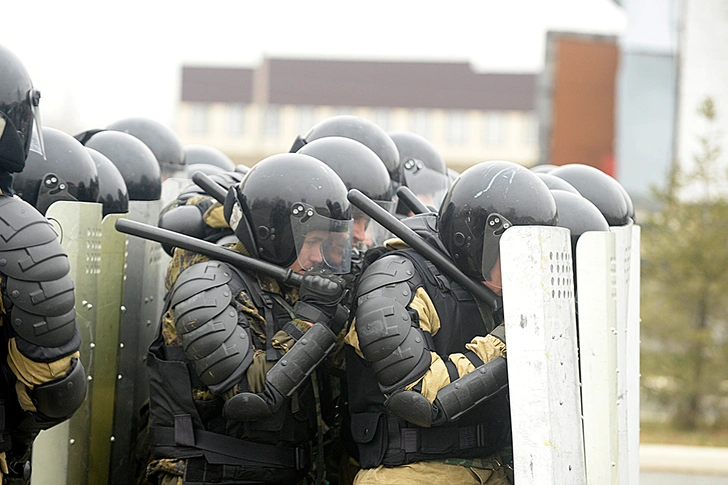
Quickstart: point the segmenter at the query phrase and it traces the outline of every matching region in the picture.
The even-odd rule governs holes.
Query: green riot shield
[[[97,358],[95,344],[97,336],[96,320],[98,297],[97,283],[101,269],[101,252],[102,238],[101,218],[102,204],[94,203],[61,201],[53,203],[45,215],[58,233],[60,241],[68,255],[75,288],[76,308],[76,320],[81,334],[82,342],[80,350],[81,357],[88,379],[87,397],[72,418],[48,430],[41,432],[33,445],[33,464],[32,485],[53,485],[75,484],[84,485],[88,483],[88,473],[92,415],[92,405],[96,388],[94,378]],[[96,410],[108,418],[108,409]]]
[[[127,218],[126,214],[109,214],[102,221],[101,265],[98,279],[96,337],[94,343],[95,357],[93,383],[95,391],[91,397],[93,410],[104,410],[104,412],[93,412],[91,418],[89,463],[88,470],[88,484],[108,484],[109,476],[112,444],[114,440],[112,415],[110,411],[115,408],[116,388],[119,372],[118,366],[119,338],[126,257],[127,236],[115,230],[114,223],[121,218]]]
[[[123,291],[122,310],[119,335],[118,373],[116,385],[116,404],[114,410],[113,440],[111,451],[111,465],[108,483],[123,485],[135,483],[137,477],[146,464],[136,456],[145,456],[148,400],[149,395],[146,362],[148,347],[156,336],[164,299],[164,288],[162,284],[162,259],[163,251],[160,244],[130,236],[127,245],[126,268]],[[128,219],[156,226],[163,201],[129,201]]]

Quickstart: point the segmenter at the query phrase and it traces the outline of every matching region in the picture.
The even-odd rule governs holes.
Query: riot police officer
[[[395,131],[387,133],[396,144],[404,174],[403,182],[426,206],[438,208],[450,184],[446,163],[437,149],[429,140],[415,133],[406,131]],[[403,215],[411,215],[409,208],[400,201],[397,208],[397,213]]]
[[[68,259],[51,224],[31,204],[11,195],[12,174],[22,171],[30,151],[43,154],[42,135],[38,110],[40,94],[33,86],[27,71],[20,60],[7,48],[0,46],[0,217],[3,235],[0,239],[0,271],[2,299],[0,310],[2,318],[1,344],[0,414],[4,417],[0,424],[0,476],[26,483],[30,476],[29,457],[32,444],[38,433],[70,418],[86,397],[86,375],[79,357],[80,335],[75,318],[74,284],[69,274],[70,268]]]
[[[280,154],[266,158],[254,166],[239,185],[230,188],[224,208],[226,220],[238,239],[231,249],[303,275],[298,289],[260,274],[176,249],[166,278],[169,291],[158,337],[149,349],[148,364],[150,379],[150,441],[154,458],[148,469],[149,479],[159,481],[180,479],[183,484],[222,483],[296,483],[306,478],[318,447],[312,443],[322,422],[317,402],[316,374],[308,375],[333,347],[337,338],[329,327],[334,325],[345,282],[336,273],[346,274],[350,265],[352,221],[344,184],[331,168],[313,157],[300,154]],[[323,467],[316,466],[320,481]]]
[[[359,280],[355,324],[348,336],[347,373],[352,436],[357,446],[361,468],[354,483],[365,484],[437,482],[442,483],[505,484],[507,479],[500,452],[509,446],[510,418],[508,401],[505,335],[501,312],[478,300],[468,291],[411,248],[384,254],[366,269]],[[439,211],[439,238],[447,254],[465,275],[485,285],[497,302],[501,292],[499,239],[511,225],[555,225],[557,208],[547,187],[537,176],[520,165],[500,161],[479,163],[463,172],[447,192]]]

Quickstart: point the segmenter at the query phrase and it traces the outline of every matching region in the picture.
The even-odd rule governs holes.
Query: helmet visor
[[[354,222],[353,245],[360,251],[364,251],[370,248],[383,245],[384,241],[393,237],[392,233],[386,229],[380,224],[374,220],[360,209],[354,208],[353,212]],[[397,197],[393,200],[375,200],[374,202],[391,214],[394,214],[397,206]]]
[[[497,213],[492,213],[487,217],[485,226],[484,235],[482,256],[481,265],[481,275],[485,281],[490,281],[490,275],[497,262],[499,255],[499,243],[502,235],[512,224],[504,217]]]
[[[315,208],[306,204],[298,203],[293,205],[290,220],[297,253],[297,261],[303,269],[308,269],[318,264],[322,264],[335,274],[348,274],[351,268],[353,220],[344,220],[332,219],[317,213]]]
[[[426,206],[431,207],[438,208],[450,186],[450,180],[447,175],[427,167],[421,162],[417,160],[411,159],[405,162],[405,184]]]

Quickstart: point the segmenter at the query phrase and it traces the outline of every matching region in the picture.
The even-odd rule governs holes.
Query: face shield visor
[[[33,150],[45,160],[45,153],[42,135],[39,108],[40,92],[30,88],[24,100],[0,107],[0,136],[6,141],[3,149],[10,158],[16,160],[18,171],[22,170],[28,154]]]
[[[386,229],[380,224],[372,219],[360,209],[355,207],[353,211],[354,222],[353,239],[353,243],[355,248],[362,252],[370,248],[383,245],[384,241],[393,237],[392,233]],[[375,200],[374,202],[389,213],[394,215],[398,201],[395,196],[394,200]]]
[[[505,218],[499,214],[493,213],[487,217],[485,226],[481,265],[481,274],[484,281],[490,281],[490,275],[498,260],[499,256],[499,245],[500,239],[503,234],[512,224]]]
[[[421,161],[414,159],[409,159],[404,163],[405,173],[405,184],[417,197],[422,202],[429,207],[438,208],[450,186],[450,180],[447,175],[429,168]]]
[[[351,267],[353,220],[341,220],[328,218],[317,213],[314,207],[303,203],[297,203],[292,206],[290,220],[299,265],[306,270],[316,265],[321,265],[336,274],[346,274],[350,272]]]
[[[35,152],[45,159],[45,152],[42,134],[42,127],[39,109],[40,91],[31,88],[27,95],[27,103],[30,108],[27,115],[22,117],[22,120],[17,128],[21,133],[28,134],[25,144],[26,151],[31,151]]]

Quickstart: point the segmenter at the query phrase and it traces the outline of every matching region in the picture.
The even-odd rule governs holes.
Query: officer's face
[[[354,219],[352,244],[355,248],[359,243],[363,243],[366,247],[370,247],[372,243],[371,239],[367,233],[367,228],[369,220],[368,217],[360,217]]]
[[[483,281],[482,283],[487,287],[493,291],[497,296],[502,296],[502,280],[500,259],[499,257],[494,267],[491,271],[489,281]]]
[[[325,231],[310,231],[305,237],[305,239],[299,251],[298,258],[290,267],[294,272],[301,274],[305,273],[306,270],[323,261],[321,250],[321,245],[328,238],[329,233]]]

